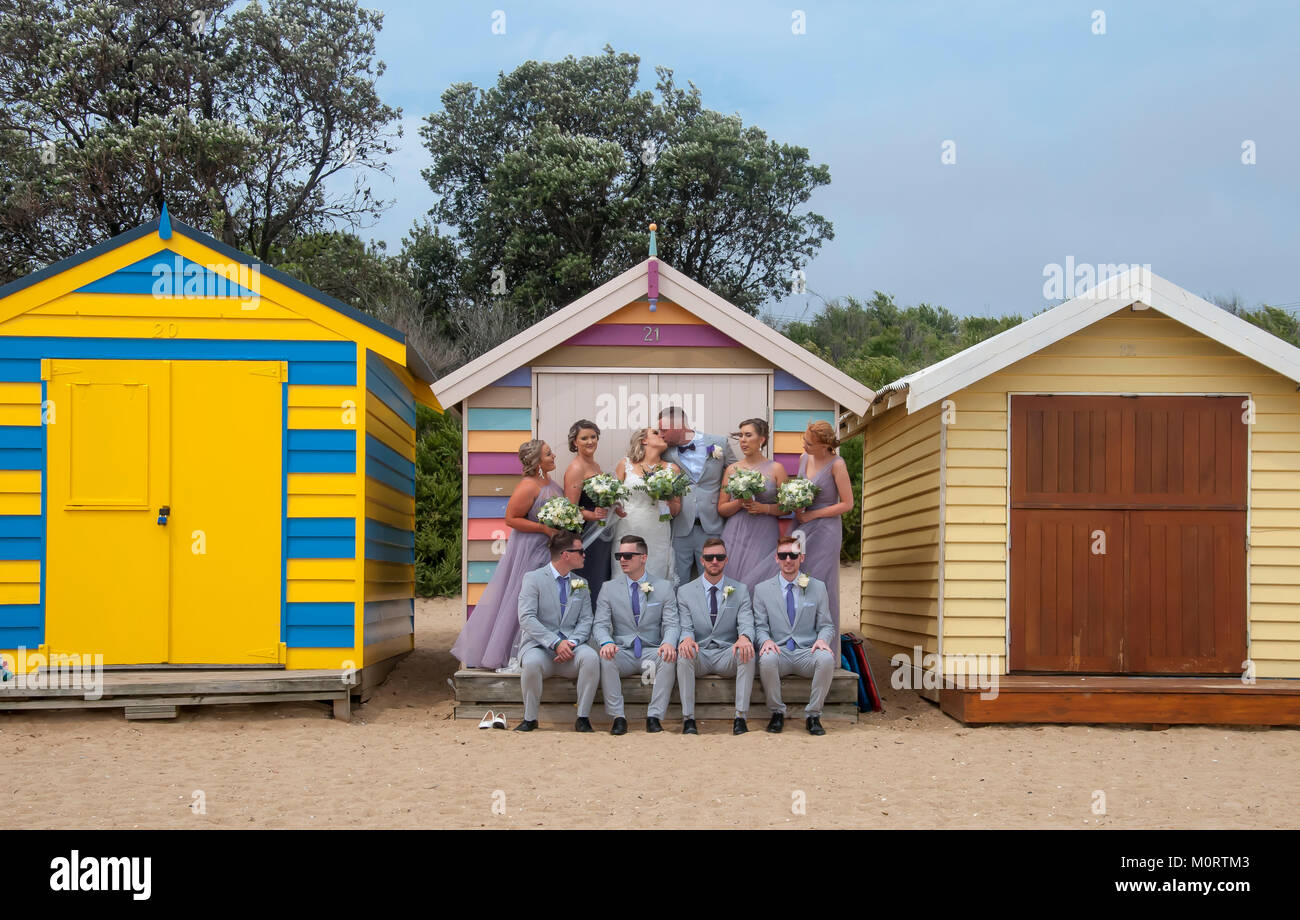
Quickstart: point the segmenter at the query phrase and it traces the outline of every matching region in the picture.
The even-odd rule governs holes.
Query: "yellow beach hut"
[[[415,404],[437,407],[428,388],[433,374],[403,334],[180,222],[169,221],[165,207],[160,218],[0,289],[0,572],[0,648],[21,672],[53,657],[102,655],[104,665],[372,670],[413,648]]]
[[[1300,366],[1300,349],[1138,267],[976,346],[880,389],[860,427],[864,428],[862,630],[881,650],[895,654],[895,678],[938,699],[945,711],[968,722],[1174,722],[1300,724]]]

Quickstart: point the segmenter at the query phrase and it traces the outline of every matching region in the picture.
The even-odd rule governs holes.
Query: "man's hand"
[[[812,647],[812,651],[823,650],[830,652],[831,650],[829,644],[822,640],[818,639]]]
[[[741,635],[737,641],[733,646],[733,653],[739,662],[744,663],[751,661],[754,657],[755,651],[752,643],[747,635]]]
[[[693,660],[698,650],[698,644],[692,637],[684,637],[678,645],[678,651],[682,658],[686,660]]]
[[[676,659],[676,649],[672,644],[665,642],[659,648],[659,655],[662,660],[667,663],[673,663]]]
[[[563,639],[556,645],[555,650],[556,654],[554,660],[558,662],[565,662],[573,658],[576,647],[576,643],[569,639]]]
[[[760,651],[760,655],[763,655],[771,653],[780,654],[780,649],[773,640],[769,639],[762,644]]]
[[[599,651],[599,655],[606,660],[613,660],[617,654],[618,648],[617,643],[609,643],[602,646]]]

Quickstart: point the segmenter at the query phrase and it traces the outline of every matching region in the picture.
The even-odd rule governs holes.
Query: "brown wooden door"
[[[1011,669],[1107,673],[1239,673],[1245,654],[1247,434],[1240,397],[1012,397],[1011,442]],[[1098,531],[1106,534],[1104,553],[1094,552]]]

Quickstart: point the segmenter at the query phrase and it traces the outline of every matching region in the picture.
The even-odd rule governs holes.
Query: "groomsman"
[[[582,566],[584,555],[581,539],[574,534],[562,530],[549,540],[551,563],[524,576],[518,603],[518,617],[522,635],[520,651],[522,692],[524,699],[524,719],[515,730],[527,732],[536,729],[543,679],[556,675],[576,680],[578,697],[575,732],[593,732],[589,717],[599,677],[599,657],[587,643],[593,626],[590,586],[583,579],[571,576],[572,571]]]
[[[647,712],[646,732],[662,732],[661,720],[666,712],[674,683],[676,650],[679,634],[678,612],[672,582],[646,575],[647,545],[642,537],[629,534],[622,537],[615,553],[623,574],[606,582],[599,593],[595,617],[595,636],[601,660],[601,688],[607,714],[614,718],[610,734],[621,735],[627,732],[621,678],[653,670],[652,698]]]
[[[702,553],[704,576],[685,584],[678,590],[677,601],[681,625],[681,637],[678,647],[677,677],[683,717],[683,734],[698,734],[694,716],[696,674],[712,674],[736,678],[733,735],[747,732],[746,718],[755,672],[754,619],[748,590],[743,584],[725,576],[723,570],[728,555],[722,538],[712,537],[705,540]]]
[[[658,419],[660,433],[669,446],[662,456],[665,461],[676,463],[690,478],[693,484],[689,492],[681,498],[681,510],[673,520],[671,529],[677,584],[682,585],[691,580],[693,564],[703,571],[699,557],[706,538],[721,536],[725,522],[717,510],[717,501],[724,471],[731,461],[728,439],[691,430],[685,410],[678,406],[668,406],[660,412]]]
[[[834,633],[827,590],[823,582],[799,571],[804,557],[795,537],[784,537],[778,543],[776,555],[780,570],[778,575],[755,586],[754,599],[756,632],[760,646],[759,669],[768,706],[773,711],[766,731],[776,733],[782,732],[786,707],[781,698],[780,677],[791,674],[812,678],[811,698],[805,710],[807,731],[814,735],[825,735],[819,719],[831,684],[835,664],[831,649]]]

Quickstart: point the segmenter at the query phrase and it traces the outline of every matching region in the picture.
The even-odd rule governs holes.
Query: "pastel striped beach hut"
[[[802,448],[801,435],[810,421],[822,419],[837,427],[841,418],[867,412],[872,391],[665,263],[651,257],[503,344],[434,383],[434,393],[442,405],[459,407],[465,421],[463,590],[468,616],[492,575],[508,534],[504,518],[506,503],[521,472],[516,450],[534,436],[548,442],[557,453],[557,483],[572,456],[567,449],[567,429],[580,417],[594,421],[602,431],[597,461],[610,472],[626,453],[632,430],[656,424],[659,410],[668,403],[685,407],[693,427],[716,434],[729,433],[746,417],[766,418],[772,427],[774,457],[795,473]]]
[[[437,408],[428,386],[433,373],[400,332],[186,225],[168,219],[165,208],[160,218],[0,289],[0,646],[11,661],[30,668],[53,655],[102,655],[105,665],[162,665],[365,670],[413,649],[415,423],[417,402]]]

